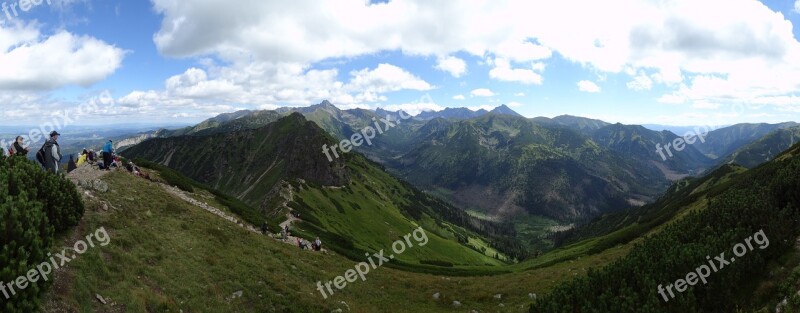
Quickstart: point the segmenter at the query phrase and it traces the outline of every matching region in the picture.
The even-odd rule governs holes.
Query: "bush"
[[[84,206],[74,186],[61,175],[56,176],[45,172],[32,162],[20,157],[0,157],[0,222],[2,226],[0,233],[0,283],[10,283],[18,277],[26,276],[27,272],[47,260],[47,254],[54,241],[54,233],[60,233],[77,224],[84,213]],[[0,293],[0,312],[30,312],[37,311],[40,297],[50,284],[51,280],[45,281],[40,278],[37,282],[28,284],[27,288],[19,289],[15,284],[14,295],[8,289],[9,299]]]

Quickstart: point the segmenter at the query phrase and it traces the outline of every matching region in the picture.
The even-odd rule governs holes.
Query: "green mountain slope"
[[[424,264],[443,264],[454,267],[476,265],[500,265],[505,256],[491,248],[479,249],[514,234],[510,227],[473,218],[460,210],[435,200],[385,173],[380,167],[357,154],[348,154],[330,162],[321,150],[321,146],[333,144],[332,138],[314,123],[307,121],[298,113],[294,113],[262,128],[203,136],[186,136],[150,139],[125,151],[127,157],[144,159],[163,164],[193,179],[233,196],[260,210],[265,219],[275,220],[287,214],[289,208],[302,215],[303,222],[299,233],[311,238],[319,236],[339,252],[355,259],[370,251],[389,245],[394,238],[421,226],[431,232],[431,244],[415,252],[398,257],[397,264],[416,268],[423,271],[438,268]]]
[[[622,259],[598,271],[590,271],[587,277],[579,278],[562,284],[532,306],[530,312],[553,312],[593,310],[599,312],[678,312],[715,311],[724,312],[761,309],[767,303],[772,309],[777,302],[772,293],[779,292],[770,273],[782,272],[800,265],[800,259],[784,256],[795,255],[793,248],[800,231],[798,225],[800,218],[800,199],[797,192],[800,188],[800,145],[796,145],[770,162],[748,171],[733,167],[723,167],[705,178],[676,186],[662,201],[664,205],[652,208],[651,213],[645,213],[642,218],[671,214],[661,222],[650,225],[651,234],[644,238],[641,231],[628,239],[639,238],[639,243]],[[707,283],[697,283],[684,292],[660,291],[658,286],[669,289],[676,280],[689,276],[685,273],[698,272],[698,266],[709,264],[709,259],[723,252],[728,256],[721,256],[728,264],[719,263],[721,269],[705,276]],[[741,252],[740,245],[748,252],[742,254],[731,252],[734,248]],[[689,210],[681,212],[675,209],[688,206]],[[638,220],[629,227],[647,223]],[[756,248],[749,248],[751,241],[758,243]],[[612,218],[597,223],[607,223],[619,218]],[[756,233],[762,233],[758,240],[753,238]],[[773,278],[782,282],[781,276]]]
[[[649,161],[653,163],[662,163],[670,170],[680,173],[699,173],[712,164],[712,160],[701,153],[692,145],[686,145],[682,152],[671,148],[672,155],[664,151],[662,155],[657,152],[657,145],[662,147],[673,142],[678,136],[668,131],[656,132],[637,125],[624,125],[617,123],[600,128],[592,133],[592,139],[599,144],[612,150],[640,161]],[[699,139],[695,137],[695,141],[699,143]]]
[[[800,141],[800,127],[795,127],[791,128],[781,129],[776,130],[753,142],[744,146],[726,158],[724,163],[735,163],[750,168],[757,166],[772,159],[780,153]]]
[[[761,123],[759,124],[738,124],[710,131],[707,136],[705,143],[699,143],[695,144],[696,148],[703,153],[713,158],[724,158],[730,154],[744,146],[757,140],[778,129],[783,129],[797,126],[797,123],[789,122],[788,123],[772,124]]]
[[[657,194],[667,182],[654,166],[641,169],[638,162],[631,162],[599,146],[589,139],[567,128],[545,128],[524,118],[491,114],[475,119],[451,122],[435,120],[420,128],[419,133],[428,135],[419,139],[412,149],[400,157],[387,162],[387,166],[417,185],[433,190],[442,189],[445,196],[460,205],[502,216],[510,216],[524,212],[565,220],[585,218],[606,211],[625,208],[627,197],[646,198]]]

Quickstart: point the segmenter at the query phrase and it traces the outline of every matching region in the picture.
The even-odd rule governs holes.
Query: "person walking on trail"
[[[261,227],[261,231],[263,235],[266,235],[268,231],[268,225],[266,221],[263,223],[262,223]]]
[[[60,150],[60,147],[57,141],[61,135],[58,132],[54,131],[50,133],[50,139],[47,140],[43,146],[45,162],[44,163],[45,169],[53,173],[58,173],[60,161],[61,161],[62,157]]]
[[[103,154],[103,158],[105,169],[106,170],[110,170],[111,165],[113,160],[113,152],[114,154],[113,144],[112,140],[109,140],[104,146],[102,150]]]
[[[17,136],[15,141],[11,146],[10,152],[11,152],[10,156],[25,156],[29,153],[30,149],[28,147],[24,146],[24,138],[21,136]]]
[[[319,237],[316,237],[316,239],[313,244],[312,247],[314,251],[320,251],[321,249],[321,241]]]

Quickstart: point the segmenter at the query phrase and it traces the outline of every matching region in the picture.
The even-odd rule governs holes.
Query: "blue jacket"
[[[107,142],[104,146],[102,151],[106,153],[112,153],[113,151],[113,146],[111,142]]]

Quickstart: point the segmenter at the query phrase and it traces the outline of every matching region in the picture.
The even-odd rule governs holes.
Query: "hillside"
[[[300,213],[306,230],[300,233],[310,237],[319,236],[339,252],[357,260],[365,251],[373,251],[392,243],[390,239],[422,225],[432,233],[430,245],[398,258],[397,263],[424,270],[436,269],[429,264],[444,264],[456,271],[459,266],[480,265],[500,265],[505,255],[488,246],[493,244],[516,256],[519,252],[497,241],[514,234],[512,230],[502,225],[473,218],[462,211],[430,197],[385,173],[380,167],[356,154],[347,154],[330,162],[319,148],[333,143],[332,138],[314,123],[307,121],[298,113],[294,113],[262,128],[203,136],[185,136],[151,139],[127,150],[124,155],[131,158],[141,158],[162,164],[214,189],[230,195],[257,209],[263,220],[270,220],[274,228],[289,212]],[[250,218],[251,224],[260,225],[261,220]]]
[[[800,127],[792,127],[794,128],[778,129],[755,141],[742,147],[723,160],[726,163],[733,163],[752,168],[757,166],[772,159],[783,151],[794,145],[795,143],[800,142]]]
[[[475,266],[473,270],[496,273],[488,276],[457,277],[409,272],[385,265],[368,273],[365,281],[359,280],[325,299],[317,289],[317,281],[325,283],[353,268],[358,263],[336,253],[323,253],[299,250],[296,246],[250,231],[195,204],[202,203],[231,216],[233,212],[207,191],[181,192],[162,184],[159,171],[147,170],[155,181],[138,178],[123,171],[104,173],[82,168],[73,178],[92,177],[107,184],[108,192],[79,188],[88,209],[77,227],[59,239],[59,243],[68,246],[87,233],[104,226],[111,238],[108,245],[90,249],[57,274],[54,287],[45,295],[43,312],[87,311],[138,312],[146,311],[281,312],[329,312],[340,309],[344,312],[382,312],[390,308],[394,312],[461,312],[465,310],[517,312],[525,312],[533,299],[549,290],[557,281],[584,274],[588,268],[608,263],[624,254],[627,249],[611,249],[601,254],[581,256],[573,261],[543,266],[529,271],[517,266]],[[294,227],[308,231],[304,223]],[[435,234],[427,233],[433,241]],[[391,249],[390,245],[379,248]]]
[[[800,170],[800,145],[795,145],[772,161],[749,171],[734,167],[723,167],[705,178],[678,185],[660,201],[665,204],[653,208],[628,226],[617,225],[628,228],[615,244],[622,243],[638,238],[639,242],[626,257],[600,270],[590,272],[588,276],[563,283],[550,294],[536,302],[531,308],[530,312],[556,312],[579,310],[589,308],[606,312],[681,312],[704,311],[774,310],[783,297],[796,297],[800,260],[795,243],[800,233],[798,227],[800,200],[797,196],[800,184],[797,174]],[[683,293],[669,291],[669,297],[659,286],[673,288],[671,282],[695,271],[697,266],[706,263],[710,257],[726,251],[737,257],[724,260],[729,264],[724,269],[707,276],[707,284],[696,284]],[[746,248],[744,255],[735,251],[754,238],[754,234],[760,234],[758,248]],[[621,219],[611,217],[594,223],[598,225]],[[647,220],[663,216],[659,221]]]
[[[629,199],[642,200],[655,195],[668,184],[655,167],[639,167],[640,163],[634,162],[601,147],[589,139],[567,128],[545,128],[524,118],[491,114],[479,118],[455,122],[431,121],[417,131],[419,138],[409,151],[385,164],[414,184],[429,190],[440,190],[440,194],[460,205],[494,215],[507,217],[522,213],[541,215],[561,220],[583,219],[601,213],[625,208]]]

